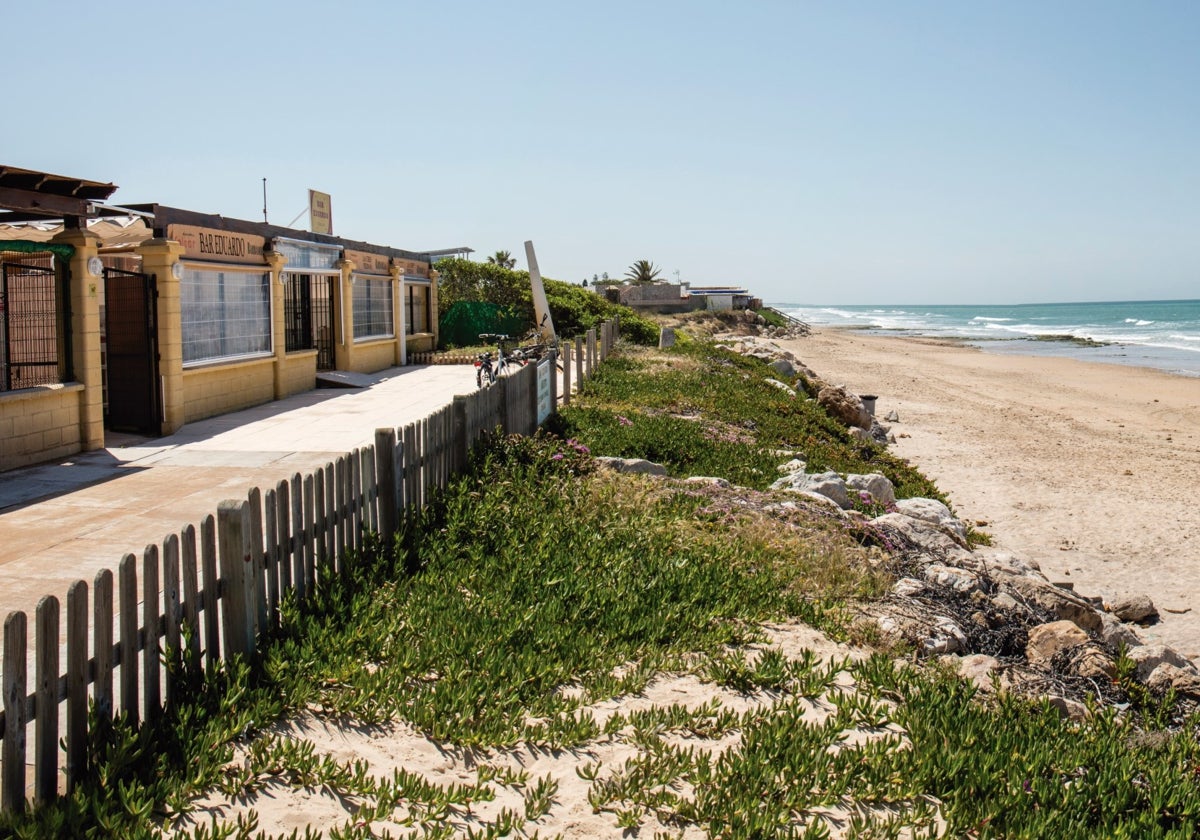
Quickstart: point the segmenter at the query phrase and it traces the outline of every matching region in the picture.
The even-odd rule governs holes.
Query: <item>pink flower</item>
[[[618,415],[617,418],[619,424],[623,426],[629,426],[633,425],[633,422],[624,416]]]
[[[551,456],[551,460],[563,460],[564,456],[562,453],[556,453]]]

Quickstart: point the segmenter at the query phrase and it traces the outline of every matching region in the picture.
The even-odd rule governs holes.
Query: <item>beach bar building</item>
[[[0,471],[103,447],[107,430],[156,436],[171,434],[187,423],[307,391],[340,372],[370,373],[407,363],[409,355],[437,347],[437,280],[429,255],[332,236],[151,204],[117,207],[104,204],[116,186],[0,166],[0,301]]]

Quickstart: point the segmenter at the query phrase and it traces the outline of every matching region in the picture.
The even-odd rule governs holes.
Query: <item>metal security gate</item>
[[[107,267],[104,271],[105,282],[106,386],[106,428],[155,435],[161,434],[160,386],[156,315],[156,283],[153,275]]]
[[[0,392],[62,382],[70,378],[70,331],[60,330],[59,299],[56,276],[51,255],[47,255],[36,263],[29,262],[5,262],[0,273]],[[64,310],[67,296],[62,296]]]
[[[334,349],[334,306],[335,276],[289,273],[285,293],[286,350],[290,352],[317,349],[317,371],[335,370]]]

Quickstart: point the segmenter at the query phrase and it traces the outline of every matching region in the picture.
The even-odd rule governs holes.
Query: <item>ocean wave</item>
[[[984,316],[977,316],[970,318],[971,322],[1010,322],[1014,320],[1013,318],[990,317]]]
[[[1128,324],[1132,324],[1136,326],[1148,326],[1152,325],[1156,322],[1152,320],[1146,320],[1131,318],[1124,319],[1124,323]]]

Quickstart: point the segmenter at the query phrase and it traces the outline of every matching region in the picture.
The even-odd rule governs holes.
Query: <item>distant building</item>
[[[470,259],[470,255],[474,253],[474,249],[464,246],[454,248],[450,248],[424,252],[431,260],[435,264],[444,259],[455,258]]]
[[[762,308],[762,300],[753,296],[751,292],[741,287],[725,286],[690,286],[690,296],[699,303],[693,309],[705,309],[713,311],[722,311],[752,309],[756,310]]]
[[[635,310],[665,314],[702,310],[718,311],[740,309],[762,309],[762,301],[747,290],[739,287],[717,286],[696,287],[687,282],[679,283],[625,284],[602,287],[596,290],[612,302],[627,306]]]

